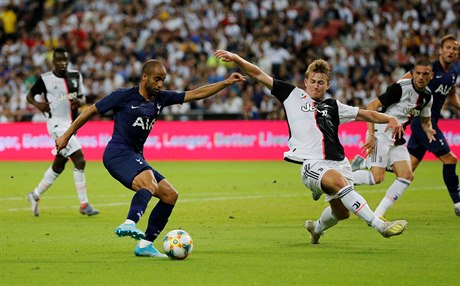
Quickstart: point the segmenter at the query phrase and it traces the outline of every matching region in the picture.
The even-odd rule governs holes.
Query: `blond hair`
[[[326,75],[327,77],[327,81],[329,82],[331,78],[331,75],[332,71],[331,67],[325,60],[321,59],[316,59],[318,60],[314,60],[308,67],[305,73],[305,77],[308,78],[310,74],[315,73],[321,73]]]

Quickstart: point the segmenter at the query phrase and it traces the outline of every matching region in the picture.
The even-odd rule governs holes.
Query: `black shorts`
[[[420,161],[422,160],[427,150],[432,153],[439,158],[439,157],[448,153],[451,151],[442,131],[441,131],[437,125],[433,125],[432,129],[433,128],[436,132],[435,136],[436,140],[430,143],[426,134],[423,130],[420,124],[412,124],[411,127],[412,132],[407,145],[409,153]]]
[[[135,177],[144,170],[152,170],[155,178],[158,183],[165,178],[162,175],[150,166],[144,158],[142,154],[134,152],[132,149],[120,144],[108,144],[103,155],[103,162],[105,167],[113,177],[121,183],[127,188],[132,190],[132,183]]]

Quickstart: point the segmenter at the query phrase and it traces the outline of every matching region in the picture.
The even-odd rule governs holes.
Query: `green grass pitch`
[[[90,202],[102,212],[97,217],[87,217],[80,215],[70,164],[58,180],[42,197],[39,217],[32,217],[25,194],[33,189],[50,163],[44,162],[0,162],[0,285],[458,285],[460,249],[460,218],[454,215],[452,204],[442,181],[441,162],[423,162],[415,174],[415,180],[397,204],[386,215],[391,219],[405,218],[409,221],[408,229],[403,235],[385,239],[355,216],[329,230],[318,245],[310,245],[308,235],[303,226],[305,219],[317,219],[327,204],[322,200],[314,202],[309,191],[301,184],[299,166],[281,161],[270,162],[151,162],[180,192],[179,200],[162,236],[169,230],[181,228],[189,232],[194,240],[194,251],[187,260],[179,261],[134,257],[135,241],[129,238],[117,238],[113,231],[125,218],[133,193],[111,178],[100,162],[88,162],[86,176]],[[385,183],[377,186],[356,187],[367,200],[374,209],[395,175],[387,172]],[[153,197],[146,214],[138,225],[144,231],[151,208],[157,201]],[[161,250],[160,239],[154,243]]]

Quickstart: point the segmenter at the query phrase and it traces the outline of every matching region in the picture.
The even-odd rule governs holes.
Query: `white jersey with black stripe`
[[[378,97],[383,107],[382,112],[389,115],[395,116],[400,121],[404,128],[409,125],[412,119],[419,116],[424,117],[431,117],[432,95],[430,89],[427,87],[420,91],[416,90],[411,79],[402,79],[388,87],[385,93]],[[402,138],[395,141],[392,138],[392,130],[385,131],[387,124],[375,124],[375,129],[376,133],[384,134],[386,138],[387,142],[397,145],[403,144],[406,142]]]
[[[35,95],[42,95],[49,104],[50,110],[49,114],[46,114],[47,120],[48,130],[53,130],[58,125],[62,128],[67,128],[76,116],[77,110],[72,110],[71,101],[73,99],[82,97],[85,93],[85,89],[81,74],[75,70],[69,70],[65,77],[58,77],[51,71],[42,74],[30,91]]]
[[[305,91],[290,84],[279,80],[274,80],[273,85],[272,94],[283,104],[289,128],[289,138],[288,145],[290,150],[284,153],[285,160],[297,163],[303,163],[304,160],[325,160],[342,161],[345,157],[344,150],[338,138],[338,128],[340,124],[355,120],[358,112],[358,107],[352,107],[341,103],[334,99],[328,99],[321,101],[314,101]]]

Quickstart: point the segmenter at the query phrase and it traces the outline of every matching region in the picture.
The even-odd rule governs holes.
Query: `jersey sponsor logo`
[[[301,111],[306,112],[313,112],[317,109],[316,108],[312,103],[306,103],[306,105],[301,107]]]
[[[445,85],[441,84],[435,91],[435,93],[440,93],[445,96],[447,96],[449,93],[452,87],[452,86]]]
[[[151,130],[156,120],[155,118],[151,119],[150,118],[146,118],[138,117],[135,121],[132,126],[135,127],[141,127],[143,131],[144,130]]]
[[[415,117],[419,116],[421,111],[415,108],[410,108],[406,107],[405,109],[404,107],[404,113],[410,115],[414,116]]]
[[[58,100],[73,100],[77,98],[78,97],[78,93],[76,92],[64,93],[66,92],[62,92],[57,96]]]

